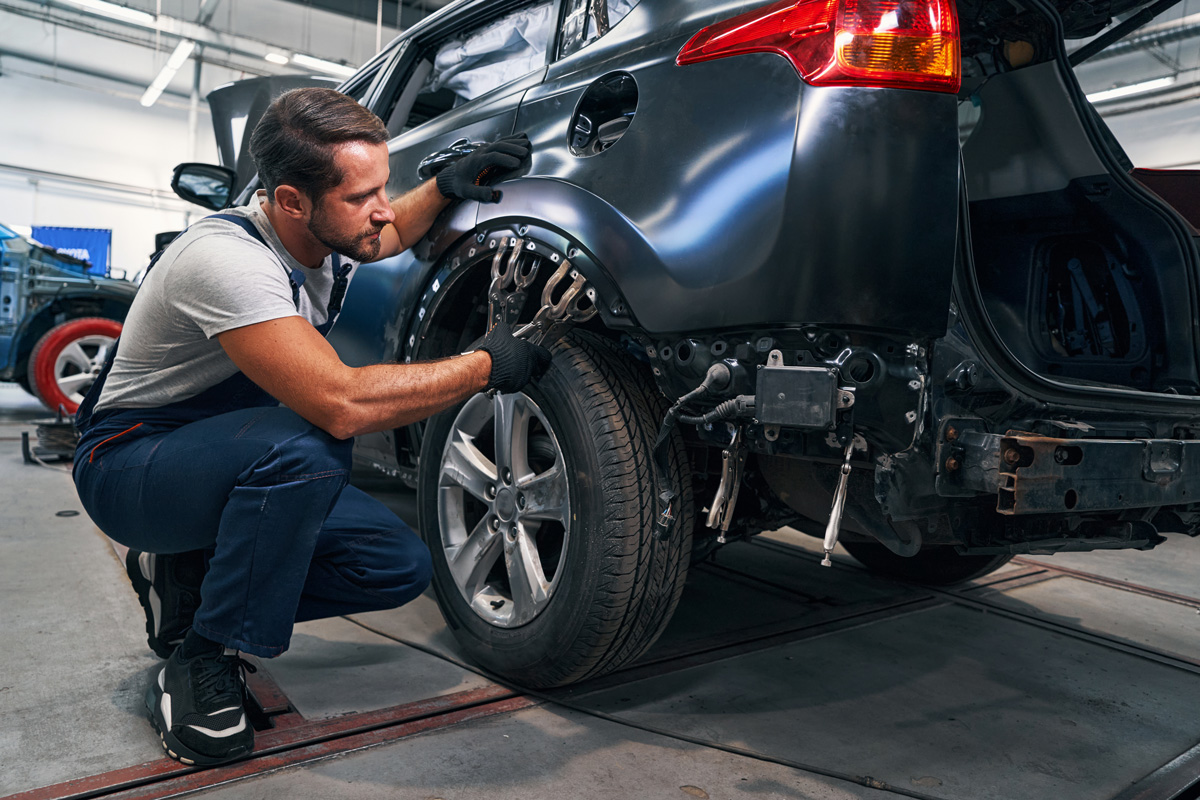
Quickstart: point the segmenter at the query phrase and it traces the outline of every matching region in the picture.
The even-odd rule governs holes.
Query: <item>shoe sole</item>
[[[239,759],[249,754],[252,748],[248,747],[241,748],[221,758],[216,758],[197,753],[181,743],[169,730],[161,713],[161,696],[158,686],[158,672],[143,696],[151,722],[160,736],[160,742],[166,754],[172,759],[189,766],[219,766]]]
[[[146,616],[147,644],[155,654],[164,659],[169,658],[174,648],[162,642],[155,627],[155,621],[161,619],[161,602],[153,587],[153,575],[149,553],[140,553],[136,559],[126,558],[126,572]],[[145,572],[150,572],[149,577]]]

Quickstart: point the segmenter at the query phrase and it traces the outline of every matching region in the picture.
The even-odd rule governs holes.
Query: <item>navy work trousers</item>
[[[382,503],[347,483],[351,467],[352,441],[339,441],[287,409],[275,406],[243,408],[181,425],[164,425],[152,420],[138,425],[136,411],[123,412],[97,423],[83,436],[73,470],[81,502],[98,526],[113,539],[134,549],[155,553],[212,550],[193,627],[201,636],[256,656],[273,657],[287,650],[294,622],[400,606],[423,592],[431,575],[429,552],[416,534]]]

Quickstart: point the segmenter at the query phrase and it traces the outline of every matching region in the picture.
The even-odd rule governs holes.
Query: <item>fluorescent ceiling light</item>
[[[265,55],[264,57],[268,62],[279,65],[286,65],[289,61],[289,56],[280,53],[272,52]]]
[[[187,39],[183,39],[179,43],[155,79],[148,87],[140,100],[141,106],[149,108],[154,104],[178,71],[191,55],[196,45],[194,41]]]
[[[357,70],[353,68],[322,59],[299,53],[292,55],[292,62],[297,65],[345,78],[354,74]]]
[[[156,15],[103,0],[65,0],[70,3],[109,17],[126,21],[153,28],[157,23]]]
[[[1176,79],[1173,75],[1134,84],[1093,93],[1086,96],[1089,101],[1095,103],[1143,93],[1165,88],[1174,84]]]

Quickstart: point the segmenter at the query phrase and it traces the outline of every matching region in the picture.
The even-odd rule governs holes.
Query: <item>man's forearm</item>
[[[400,427],[422,420],[455,404],[486,388],[491,370],[491,358],[486,351],[477,351],[467,355],[434,362],[397,365],[374,365],[353,370],[342,405],[347,418],[339,421],[339,433],[343,438]]]
[[[431,179],[391,201],[391,207],[395,215],[393,225],[399,237],[399,253],[409,248],[425,235],[440,212],[450,204],[451,200],[443,196],[437,188],[436,181]]]

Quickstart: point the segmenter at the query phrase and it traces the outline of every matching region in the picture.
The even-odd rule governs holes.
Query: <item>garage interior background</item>
[[[110,4],[93,0],[0,0],[0,142],[0,221],[22,231],[38,225],[103,228],[113,230],[111,265],[117,277],[123,269],[131,278],[148,262],[156,232],[181,229],[204,210],[179,200],[168,188],[173,168],[183,161],[218,162],[205,95],[229,81],[263,75],[302,74],[346,77],[400,31],[446,4],[447,0],[418,0],[400,5],[394,0],[143,0]],[[197,44],[151,106],[144,107],[141,100],[183,39]],[[315,66],[296,64],[296,53],[329,62]]]
[[[168,187],[173,166],[184,161],[217,162],[205,94],[228,81],[261,75],[309,73],[343,78],[401,30],[444,5],[448,0],[132,0],[120,4],[97,0],[0,0],[0,138],[6,145],[0,157],[0,221],[23,230],[40,225],[111,228],[113,273],[137,274],[153,249],[154,233],[185,227],[201,210],[176,199]],[[1078,68],[1079,80],[1137,166],[1155,168],[1200,167],[1200,17],[1200,0],[1184,0],[1145,29]],[[196,43],[179,51],[161,95],[147,107],[146,89],[161,76],[182,41]],[[297,64],[296,54],[321,60]]]

